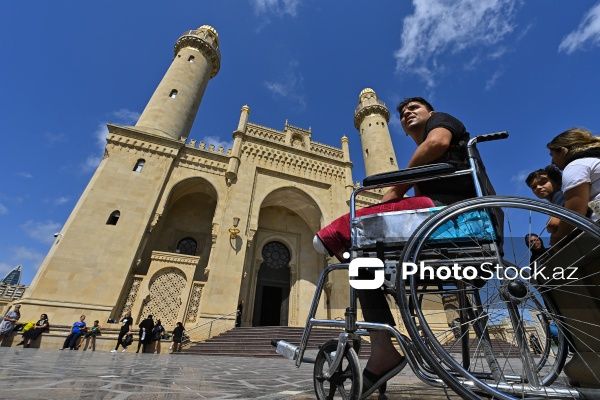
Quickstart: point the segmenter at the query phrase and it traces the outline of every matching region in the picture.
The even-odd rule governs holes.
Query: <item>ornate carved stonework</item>
[[[202,35],[202,32],[198,30],[192,30],[184,33],[175,44],[174,53],[176,56],[182,48],[191,47],[196,49],[201,52],[210,63],[212,67],[210,78],[216,76],[220,69],[221,55],[219,49],[214,47],[202,38],[195,35]]]
[[[186,323],[195,323],[197,320],[200,301],[204,284],[200,283],[194,283],[192,289],[190,298],[187,310]]]
[[[119,318],[125,312],[131,311],[138,294],[143,278],[139,277],[134,277],[131,282],[127,291],[127,295],[124,300],[121,309],[120,313],[115,317]]]
[[[150,283],[149,290],[150,294],[144,301],[142,307],[142,316],[151,315],[156,319],[160,319],[164,326],[175,326],[182,302],[181,293],[186,284],[186,278],[181,270],[174,268],[165,268],[154,277]]]

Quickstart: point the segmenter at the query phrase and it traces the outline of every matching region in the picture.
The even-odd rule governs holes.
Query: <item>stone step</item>
[[[275,348],[271,344],[271,339],[283,340],[295,345],[299,345],[304,331],[304,327],[237,327],[208,340],[197,343],[193,343],[183,349],[183,354],[264,357],[282,357],[275,352]],[[307,346],[306,350],[313,353],[326,341],[337,338],[343,331],[339,329],[313,328]],[[363,339],[361,343],[360,358],[368,357],[370,353],[370,343]]]

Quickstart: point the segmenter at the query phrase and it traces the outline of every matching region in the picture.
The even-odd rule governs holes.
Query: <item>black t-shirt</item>
[[[458,169],[469,169],[469,164],[467,154],[467,143],[469,139],[469,134],[462,122],[450,115],[445,113],[440,112],[432,115],[426,123],[423,141],[425,141],[430,132],[436,128],[442,127],[447,129],[451,132],[452,136],[448,151],[441,157],[433,161],[432,164],[439,163],[448,163],[456,165]],[[417,183],[417,185],[422,195],[444,198],[444,196],[455,197],[451,202],[476,196],[472,178],[468,175],[452,178],[447,178]]]
[[[124,317],[121,321],[122,325],[121,328],[121,332],[128,332],[131,330],[130,328],[132,324],[133,320],[133,318],[131,317]]]

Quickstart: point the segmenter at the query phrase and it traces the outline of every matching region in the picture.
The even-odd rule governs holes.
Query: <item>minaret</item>
[[[201,101],[209,80],[218,74],[221,58],[218,35],[215,29],[205,24],[196,30],[187,31],[177,40],[174,50],[175,55],[171,65],[161,81],[136,124],[138,128],[152,133],[166,135],[177,140],[183,137],[188,137]]]
[[[398,166],[389,131],[388,126],[390,115],[389,111],[384,103],[378,99],[373,89],[366,88],[359,94],[359,99],[358,106],[355,111],[354,122],[355,127],[358,129],[362,145],[366,176],[370,176],[375,174],[397,170]]]

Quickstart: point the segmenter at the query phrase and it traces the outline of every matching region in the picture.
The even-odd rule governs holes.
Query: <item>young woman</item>
[[[35,324],[32,328],[25,332],[22,337],[22,341],[16,345],[24,345],[24,348],[29,348],[32,341],[36,340],[43,332],[49,328],[49,323],[47,314],[41,314],[40,318]]]
[[[120,321],[122,325],[118,336],[117,343],[115,349],[110,352],[116,353],[119,347],[122,343],[123,338],[127,335],[132,333],[131,329],[133,321],[130,311],[126,311],[123,315]],[[123,346],[123,352],[127,351],[127,346]]]
[[[181,345],[183,338],[183,337],[185,330],[182,323],[181,322],[177,322],[177,324],[172,333],[173,337],[172,338],[173,343],[172,344],[172,351],[173,353],[182,351],[181,350]]]
[[[580,128],[574,128],[558,134],[547,146],[551,155],[553,164],[563,171],[562,180],[562,189],[565,199],[565,207],[583,215],[589,215],[594,221],[598,220],[598,216],[588,214],[588,203],[593,200],[600,199],[600,137],[593,136],[590,131]],[[551,238],[551,244],[555,244],[563,237],[572,230],[571,226],[561,220]]]
[[[152,341],[153,343],[152,348],[154,353],[160,354],[161,346],[161,338],[165,331],[164,327],[163,327],[160,319],[155,322],[155,325],[152,330]]]

